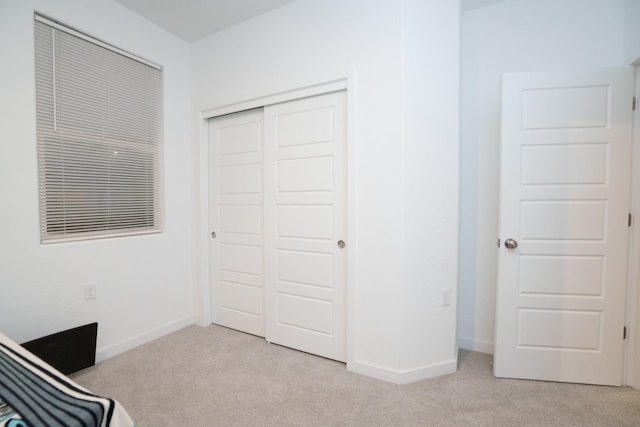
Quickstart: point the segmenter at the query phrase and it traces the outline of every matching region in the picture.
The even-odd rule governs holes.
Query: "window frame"
[[[37,22],[52,27],[52,41],[56,35],[55,29],[159,71],[152,86],[156,92],[152,107],[144,107],[145,120],[137,126],[139,132],[151,126],[153,137],[139,141],[108,136],[96,139],[95,133],[88,137],[76,128],[69,127],[79,134],[77,138],[87,151],[102,143],[103,160],[95,160],[111,165],[111,157],[106,161],[103,154],[114,146],[123,145],[130,155],[137,157],[133,172],[128,172],[123,160],[119,167],[123,173],[117,176],[125,179],[133,177],[138,180],[126,181],[127,190],[115,190],[109,187],[117,187],[110,172],[104,187],[94,191],[84,188],[84,200],[69,208],[77,214],[76,226],[82,230],[72,230],[73,226],[67,222],[65,210],[67,205],[62,201],[55,215],[51,208],[55,196],[65,199],[65,184],[59,184],[59,194],[47,195],[47,180],[51,171],[45,166],[47,156],[46,147],[54,144],[45,142],[50,136],[47,132],[54,134],[57,130],[43,130],[36,116],[36,132],[37,136],[40,238],[42,244],[112,238],[163,233],[165,221],[164,172],[164,80],[163,67],[36,12],[34,16],[34,31],[36,90],[36,110],[40,111],[41,106],[39,98],[38,79]],[[55,120],[57,101],[55,90],[60,87],[54,73],[51,85],[54,95],[52,102]],[[62,231],[51,231],[51,217],[63,213],[59,223]],[[135,207],[131,215],[113,213],[119,208],[131,207]],[[101,203],[96,201],[102,191],[108,194],[108,202],[97,208]],[[111,203],[111,195],[128,196],[128,201]],[[145,190],[138,192],[143,197],[139,202],[135,195],[135,188]],[[129,195],[129,181],[134,189],[134,195]],[[102,213],[86,216],[95,209]],[[109,218],[104,226],[98,226],[105,218]],[[91,173],[84,175],[80,174],[84,179],[92,177]],[[57,67],[55,55],[51,67]],[[85,156],[94,160],[101,156]],[[134,104],[127,104],[127,108],[135,108]],[[59,164],[68,165],[63,158]],[[152,115],[150,119],[145,116],[149,111]],[[82,224],[89,224],[88,229],[83,228]],[[119,153],[113,150],[114,158]],[[142,101],[149,101],[144,95]],[[123,218],[129,221],[117,222]],[[149,217],[144,219],[145,211]],[[144,164],[150,161],[150,167]],[[52,42],[54,52],[56,47]],[[105,53],[106,58],[111,53]],[[57,144],[64,145],[64,141]]]

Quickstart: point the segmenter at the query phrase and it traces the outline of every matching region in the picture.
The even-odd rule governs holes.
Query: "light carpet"
[[[213,325],[206,328],[191,326],[112,358],[72,376],[74,380],[99,394],[114,398],[122,403],[139,427],[187,426],[194,427],[217,426],[586,426],[640,426],[640,390],[622,388],[517,380],[497,379],[492,376],[491,355],[460,350],[459,371],[454,374],[401,386],[347,372],[344,364],[267,343],[261,338]]]

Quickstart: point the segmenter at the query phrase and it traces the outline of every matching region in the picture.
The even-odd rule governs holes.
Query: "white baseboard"
[[[458,342],[459,347],[466,350],[474,351],[489,354],[494,354],[494,343],[490,341],[487,341],[469,338],[459,337]]]
[[[96,350],[96,363],[100,362],[151,341],[195,323],[193,316],[188,316],[183,318],[173,321],[162,326],[111,345]]]
[[[447,374],[454,373],[457,371],[457,360],[453,359],[448,361],[406,370],[396,370],[361,362],[355,361],[347,363],[347,370],[356,373],[396,384],[406,384],[436,377]]]
[[[210,315],[208,316],[203,316],[196,315],[193,319],[193,324],[194,324],[198,326],[205,327],[210,325],[213,323]]]

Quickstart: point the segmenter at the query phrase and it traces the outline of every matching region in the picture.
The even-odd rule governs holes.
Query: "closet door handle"
[[[506,240],[505,240],[504,244],[507,249],[516,249],[518,246],[518,242],[515,240],[510,238]]]
[[[339,240],[337,243],[337,247],[340,249],[346,248],[345,247],[346,245],[344,241],[343,240]]]

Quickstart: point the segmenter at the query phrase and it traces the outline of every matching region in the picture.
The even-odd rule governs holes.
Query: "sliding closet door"
[[[268,341],[340,361],[346,360],[346,236],[346,92],[339,92],[268,106],[264,108],[265,168],[264,200],[265,204],[265,237],[266,337]]]
[[[263,223],[263,152],[262,148],[263,114],[261,109],[214,118],[209,121],[210,183],[210,254],[212,301],[212,315],[214,323],[264,337]]]

